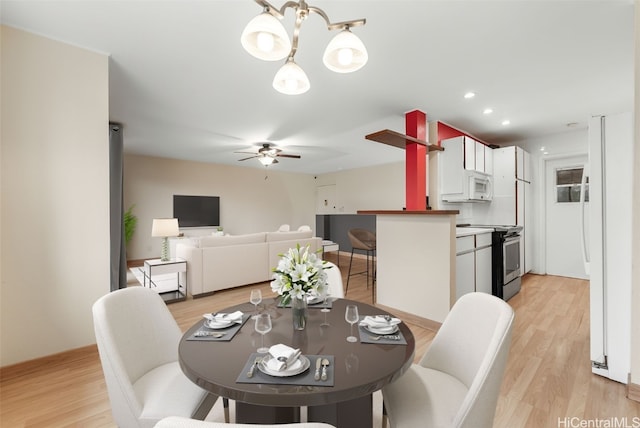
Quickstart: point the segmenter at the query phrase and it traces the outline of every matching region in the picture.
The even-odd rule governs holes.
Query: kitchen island
[[[394,210],[364,210],[357,213],[376,216],[377,252],[377,267],[376,304],[408,320],[427,328],[438,328],[448,313],[455,300],[456,215],[460,212],[456,210],[400,211]]]

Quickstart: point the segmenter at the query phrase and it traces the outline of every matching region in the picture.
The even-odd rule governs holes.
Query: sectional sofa
[[[182,241],[176,245],[176,256],[187,261],[187,283],[188,293],[194,297],[200,297],[211,294],[216,291],[271,280],[273,274],[271,269],[276,267],[281,254],[298,244],[302,246],[309,245],[311,251],[316,251],[322,248],[322,238],[314,237],[312,230],[306,231],[274,232],[264,232],[241,235],[193,237]]]

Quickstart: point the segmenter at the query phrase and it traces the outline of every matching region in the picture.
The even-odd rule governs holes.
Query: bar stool
[[[375,265],[376,237],[375,233],[365,229],[355,228],[348,231],[348,236],[352,247],[348,274],[345,295],[348,291],[349,281],[351,276],[366,273],[367,275],[367,289],[369,285],[369,257],[371,253],[372,283],[374,301],[375,303]],[[355,250],[363,251],[366,252],[366,270],[361,272],[351,273],[353,256]]]

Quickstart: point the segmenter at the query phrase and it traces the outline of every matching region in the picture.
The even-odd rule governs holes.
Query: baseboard
[[[639,384],[635,384],[631,382],[631,376],[629,373],[628,377],[627,388],[627,398],[628,398],[635,401],[640,402],[640,386]]]
[[[438,331],[442,324],[438,322],[425,318],[406,312],[393,308],[389,307],[376,303],[375,306],[380,308],[392,314],[406,322],[417,325],[417,326],[436,332]]]
[[[96,344],[86,346],[66,351],[23,362],[18,363],[0,368],[0,381],[2,382],[20,377],[45,367],[49,368],[53,366],[69,364],[87,358],[95,359],[98,352]]]

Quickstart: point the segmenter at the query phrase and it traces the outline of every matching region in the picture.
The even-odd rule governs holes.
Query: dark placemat
[[[205,319],[202,321],[202,325],[188,338],[185,340],[194,341],[231,341],[240,329],[247,321],[251,316],[250,314],[243,314],[242,321],[240,324],[236,323],[229,327],[222,329],[211,329],[204,326]],[[224,334],[222,337],[208,336],[195,336],[199,331]]]
[[[326,306],[323,302],[321,302],[313,304],[308,304],[307,308],[312,309],[323,309],[325,308],[332,309],[332,305],[334,300],[330,296],[327,300]],[[277,306],[280,308],[291,308],[291,304],[290,300],[286,305],[283,304],[281,299],[280,299]]]
[[[310,361],[310,367],[305,371],[297,375],[284,377],[271,376],[262,372],[256,366],[252,378],[246,377],[251,366],[255,364],[256,358],[261,358],[269,354],[252,353],[236,380],[237,383],[272,384],[310,386],[334,386],[334,366],[335,368],[334,356],[330,355],[305,355]],[[315,380],[314,378],[317,358],[326,358],[330,363],[327,367],[327,380]]]
[[[407,345],[407,342],[400,330],[394,333],[390,334],[385,334],[383,335],[370,332],[363,327],[359,325],[358,330],[361,343],[385,344],[402,345]]]

